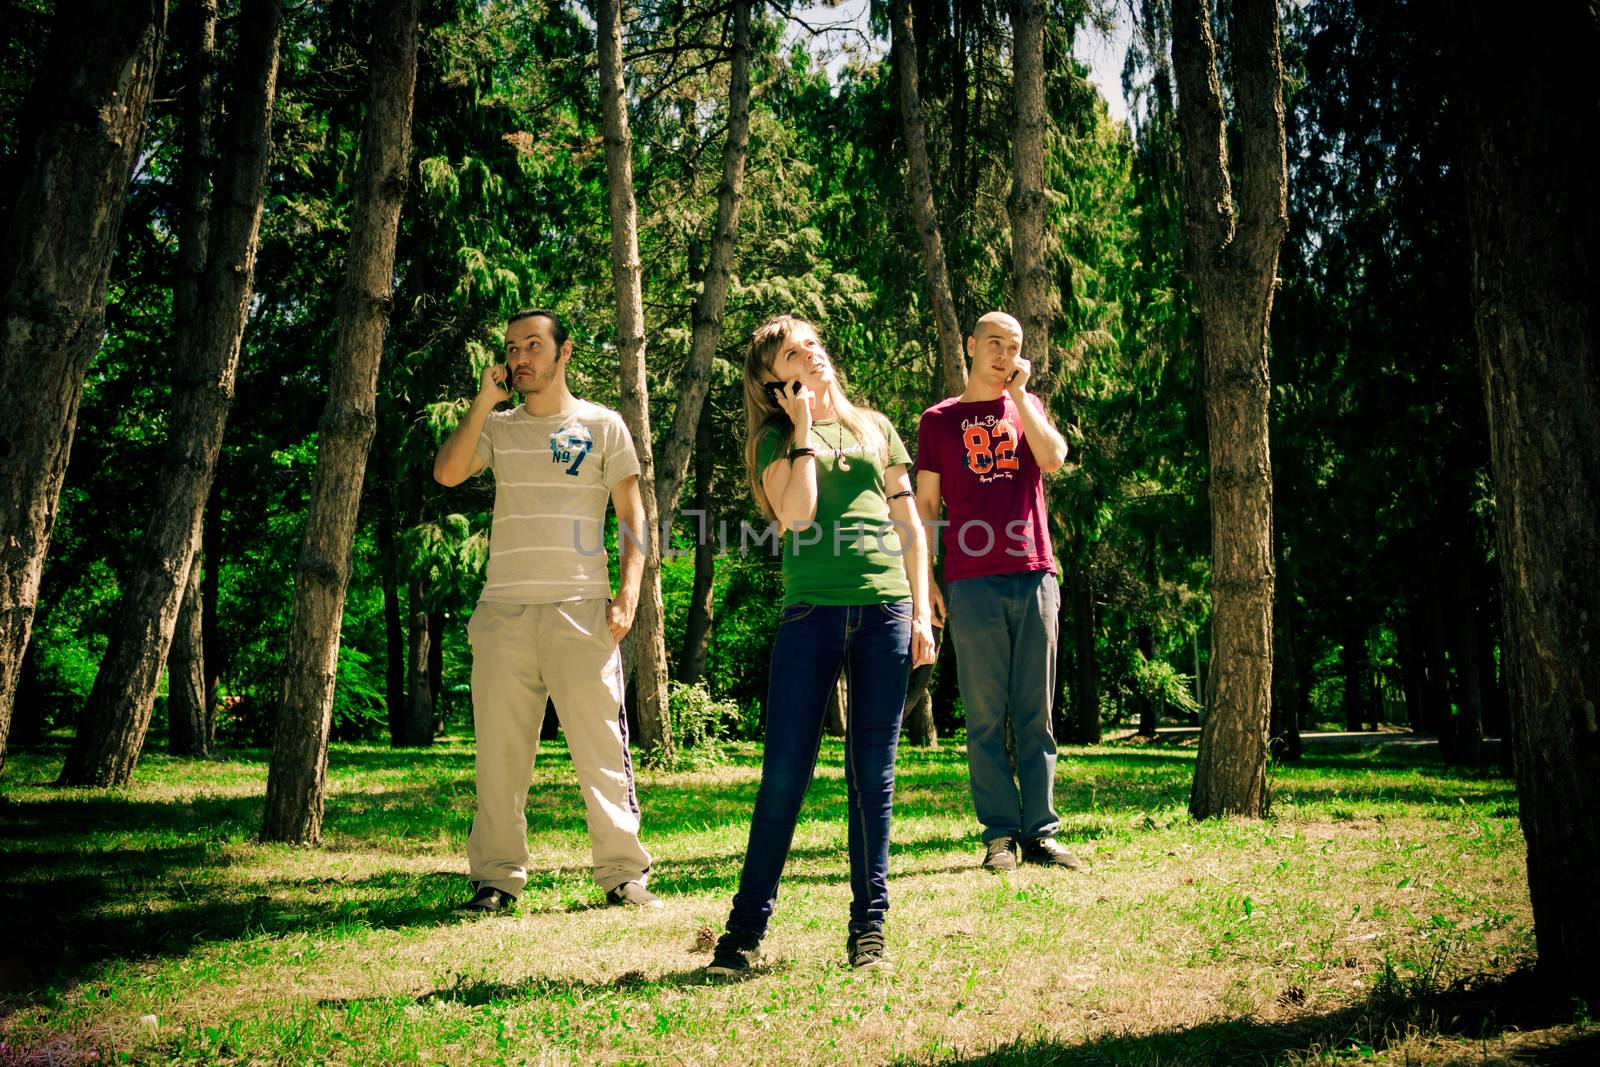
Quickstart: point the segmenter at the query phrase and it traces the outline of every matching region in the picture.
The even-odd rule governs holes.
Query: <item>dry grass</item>
[[[471,924],[447,913],[464,895],[464,836],[472,809],[471,747],[456,742],[421,753],[341,746],[334,752],[327,848],[299,851],[253,844],[265,771],[259,752],[201,765],[148,757],[133,789],[109,795],[47,787],[60,752],[13,757],[0,801],[0,884],[13,904],[0,921],[0,961],[8,970],[0,1060],[175,1062],[773,1063],[778,1064],[1062,1063],[1553,1062],[1593,1044],[1584,1005],[1542,1003],[1518,975],[1532,954],[1521,837],[1508,781],[1440,769],[1425,753],[1384,750],[1323,755],[1277,773],[1272,820],[1193,824],[1182,811],[1193,754],[1157,748],[1064,750],[1058,799],[1082,872],[1027,868],[1006,879],[981,873],[960,751],[903,751],[891,880],[893,973],[859,976],[842,965],[848,895],[839,750],[829,747],[798,834],[769,943],[779,961],[743,983],[706,983],[707,930],[719,930],[736,880],[758,771],[750,748],[728,767],[644,777],[642,799],[664,910],[644,915],[605,908],[589,878],[581,808],[560,745],[546,747],[529,806],[533,878],[516,915]]]

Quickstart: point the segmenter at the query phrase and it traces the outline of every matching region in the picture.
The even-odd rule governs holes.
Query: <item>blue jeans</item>
[[[1057,578],[1047,570],[954,580],[947,587],[948,632],[955,646],[960,692],[967,718],[969,773],[975,807],[985,843],[1000,837],[1053,837],[1060,823],[1052,801],[1057,750],[1051,723],[1060,596]],[[1016,778],[1005,745],[1005,724],[1009,715],[1016,744]]]
[[[731,931],[764,936],[776,900],[778,885],[791,846],[801,807],[815,770],[827,704],[842,668],[849,685],[844,758],[848,803],[848,840],[852,896],[849,929],[853,932],[881,929],[888,906],[887,873],[895,759],[910,663],[911,607],[909,601],[851,606],[798,604],[784,609],[771,656],[762,771],[741,878],[726,927]]]

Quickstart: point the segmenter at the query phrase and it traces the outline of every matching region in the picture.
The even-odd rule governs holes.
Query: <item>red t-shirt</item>
[[[964,402],[952,397],[924,411],[918,429],[917,470],[939,474],[946,514],[942,537],[945,550],[944,579],[948,580],[1055,569],[1045,509],[1042,473],[1023,434],[1020,416],[1008,393],[994,401]],[[1030,393],[1028,399],[1042,414],[1044,405]]]

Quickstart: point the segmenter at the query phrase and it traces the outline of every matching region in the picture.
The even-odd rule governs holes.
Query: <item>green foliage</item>
[[[729,736],[729,726],[740,719],[740,707],[730,701],[714,700],[703,683],[685,684],[670,680],[668,687],[668,713],[674,748],[672,752],[656,761],[657,766],[673,769],[713,766],[723,761],[725,745]]]
[[[338,652],[332,726],[334,736],[343,739],[361,739],[373,737],[386,721],[386,710],[382,679],[371,672],[371,658],[349,643],[342,642]]]
[[[1137,651],[1129,675],[1134,693],[1144,700],[1158,700],[1174,707],[1184,715],[1197,717],[1203,712],[1192,691],[1193,677],[1179,672],[1164,660],[1147,660],[1142,652]]]

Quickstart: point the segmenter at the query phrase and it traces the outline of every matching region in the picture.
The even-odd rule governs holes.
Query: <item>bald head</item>
[[[982,339],[987,332],[999,332],[1005,334],[1014,334],[1019,344],[1022,336],[1022,328],[1019,321],[1008,313],[999,310],[986,313],[977,320],[972,336],[975,340]]]

